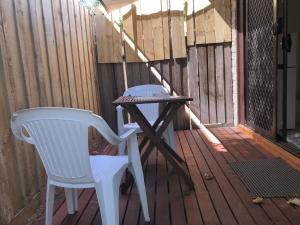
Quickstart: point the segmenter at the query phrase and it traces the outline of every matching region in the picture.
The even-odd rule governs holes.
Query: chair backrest
[[[33,108],[19,111],[14,113],[11,120],[11,127],[15,136],[19,139],[35,145],[41,159],[46,170],[48,177],[52,180],[65,183],[89,183],[94,181],[92,174],[89,157],[88,144],[88,128],[91,126],[95,127],[111,144],[118,144],[120,140],[113,132],[102,118],[89,111],[77,109],[61,108]]]
[[[123,96],[130,96],[128,95],[135,96],[139,96],[146,97],[144,96],[164,95],[169,95],[169,93],[166,88],[161,85],[138,85],[140,86],[135,86],[127,89],[124,93]],[[140,110],[144,115],[148,121],[154,121],[158,118],[159,114],[159,105],[158,103],[154,103],[152,104],[141,104],[137,105]]]

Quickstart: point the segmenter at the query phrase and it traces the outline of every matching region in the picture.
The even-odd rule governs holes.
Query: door
[[[277,124],[277,129],[278,135],[282,141],[287,142],[289,147],[296,147],[295,153],[300,154],[300,80],[299,59],[300,55],[299,41],[300,39],[300,22],[298,18],[300,4],[299,0],[278,0],[278,16],[281,26],[278,36],[278,80],[277,91],[278,95]]]
[[[263,135],[275,137],[276,135],[276,99],[277,55],[277,37],[274,33],[274,25],[277,20],[276,0],[247,0],[246,3],[245,28],[245,71],[245,121],[247,125]]]

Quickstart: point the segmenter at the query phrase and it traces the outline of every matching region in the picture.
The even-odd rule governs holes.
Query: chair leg
[[[96,192],[98,201],[100,207],[100,211],[102,220],[102,225],[119,225],[119,189],[122,176],[126,168],[124,168],[116,174],[115,173],[114,177],[105,179],[95,185]]]
[[[141,163],[139,150],[138,147],[137,136],[133,136],[129,138],[128,143],[128,154],[130,163],[129,169],[134,177],[135,179],[139,195],[143,211],[143,216],[144,214],[145,221],[149,222],[150,220],[148,207],[147,198],[146,194],[144,181],[143,170]]]
[[[67,205],[68,210],[68,214],[74,214],[77,210],[78,212],[78,204],[77,189],[65,188],[65,193]]]
[[[46,199],[46,212],[45,221],[45,225],[52,225],[53,217],[54,197],[55,199],[55,186],[50,184],[49,185],[49,181],[47,182]]]

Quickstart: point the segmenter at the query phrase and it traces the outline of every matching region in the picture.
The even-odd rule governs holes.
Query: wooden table
[[[173,167],[176,173],[184,179],[191,189],[195,188],[194,187],[193,183],[187,171],[187,166],[184,160],[162,139],[162,135],[167,128],[169,124],[175,116],[178,109],[188,101],[192,101],[193,99],[189,97],[183,96],[153,96],[149,97],[129,96],[121,96],[112,103],[116,106],[120,105],[128,111],[131,116],[138,124],[143,131],[145,135],[139,146],[140,152],[150,140],[150,143],[146,149],[143,153],[141,157],[142,164],[146,161],[154,146],[161,152],[166,159]],[[158,118],[153,125],[151,125],[137,106],[139,104],[149,104],[152,103],[166,103],[163,109]],[[127,185],[123,186],[122,192],[126,191],[129,185],[127,181]]]

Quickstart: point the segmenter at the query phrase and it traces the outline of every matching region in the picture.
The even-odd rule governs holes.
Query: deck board
[[[235,127],[224,127],[220,128],[210,128],[211,132],[220,140],[221,144],[212,144],[200,130],[177,131],[175,136],[178,154],[187,162],[188,169],[195,185],[195,191],[188,192],[188,187],[182,179],[175,174],[170,166],[159,152],[153,151],[144,166],[144,173],[151,221],[150,224],[157,225],[228,225],[238,224],[243,225],[266,225],[270,224],[287,225],[293,225],[300,224],[300,209],[288,205],[285,198],[265,199],[263,205],[254,205],[245,186],[229,165],[231,162],[275,157],[260,146],[249,139]],[[93,189],[81,190],[79,197],[79,211],[74,215],[67,215],[66,208],[66,203],[62,200],[61,196],[57,199],[53,225],[90,225],[101,224],[101,217],[98,206],[96,194]],[[127,195],[120,194],[120,225],[145,224],[136,188],[134,184]],[[116,154],[116,148],[106,148],[106,154]],[[44,224],[42,215],[34,224],[39,225]],[[207,174],[212,175],[213,179],[205,179]]]

